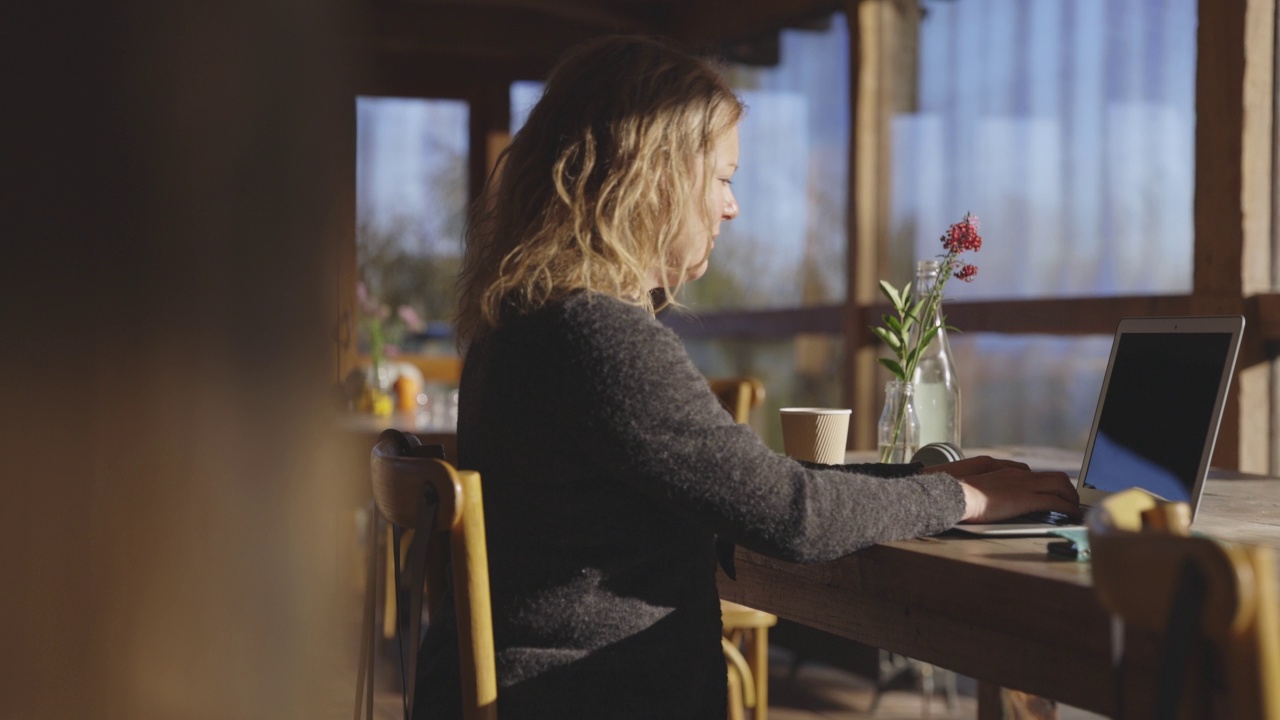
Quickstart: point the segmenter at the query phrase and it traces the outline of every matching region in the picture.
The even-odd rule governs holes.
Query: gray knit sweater
[[[960,520],[964,504],[960,486],[946,474],[912,474],[901,466],[861,466],[815,471],[775,453],[724,411],[674,334],[642,309],[605,296],[581,293],[511,322],[474,344],[467,355],[460,389],[459,466],[480,471],[483,485],[499,679],[499,716],[505,718],[724,718],[726,691],[715,568],[716,535],[766,555],[802,562],[819,562],[839,557],[874,543],[941,532]],[[455,717],[457,644],[450,619],[433,621],[422,655],[418,695],[419,717]]]

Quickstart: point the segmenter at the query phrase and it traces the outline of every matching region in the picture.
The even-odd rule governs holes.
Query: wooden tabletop
[[[953,670],[988,683],[1032,693],[1103,714],[1112,715],[1111,620],[1094,595],[1089,564],[1048,556],[1046,546],[1057,538],[988,538],[951,531],[934,537],[878,545],[831,562],[807,566],[775,560],[738,547],[736,558],[737,581],[719,576],[721,597],[826,631]],[[1280,479],[1217,471],[1210,475],[1194,525],[1196,530],[1225,540],[1280,547]],[[1130,656],[1157,658],[1153,639],[1129,635],[1125,643]]]

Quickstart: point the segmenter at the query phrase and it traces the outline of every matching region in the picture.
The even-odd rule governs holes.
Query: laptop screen
[[[1120,333],[1084,479],[1086,486],[1113,493],[1136,486],[1171,501],[1191,501],[1201,466],[1223,374],[1232,350],[1232,333],[1225,332]]]

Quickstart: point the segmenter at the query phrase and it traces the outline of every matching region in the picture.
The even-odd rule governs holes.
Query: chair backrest
[[[761,381],[752,377],[735,377],[731,378],[713,378],[708,380],[709,385],[722,404],[731,414],[737,422],[745,424],[750,423],[750,413],[753,408],[762,404],[765,398],[765,388]]]
[[[1280,610],[1277,606],[1275,555],[1271,548],[1229,544],[1189,533],[1189,509],[1129,493],[1110,499],[1091,511],[1087,520],[1094,584],[1102,604],[1125,624],[1126,631],[1157,638],[1161,659],[1158,673],[1153,677],[1123,656],[1117,666],[1116,718],[1178,717],[1250,719],[1280,719]]]
[[[427,588],[426,604],[430,621],[444,600],[447,566],[451,566],[452,587],[458,634],[464,718],[496,718],[496,676],[481,484],[478,472],[458,470],[443,460],[415,455],[416,437],[393,430],[382,433],[371,454],[372,486],[377,515],[391,524],[397,548],[403,533],[414,531],[404,559],[404,569],[396,567],[397,580],[407,585],[410,601],[398,603],[406,718],[412,715],[424,580]]]

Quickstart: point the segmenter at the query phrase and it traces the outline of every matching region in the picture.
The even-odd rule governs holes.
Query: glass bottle
[[[892,380],[886,383],[885,394],[885,402],[878,426],[878,442],[880,463],[908,463],[920,445],[920,425],[913,403],[913,383]]]
[[[944,323],[940,300],[931,317],[922,318],[913,337],[919,337],[919,331],[932,325],[938,328],[936,335],[921,355],[912,377],[915,410],[920,422],[920,446],[936,442],[952,443],[956,448],[961,448],[961,394],[952,351],[950,347]],[[938,281],[939,263],[933,260],[919,261],[917,268],[914,297],[920,299],[926,296]]]

